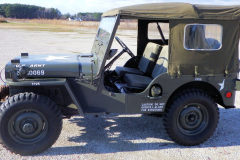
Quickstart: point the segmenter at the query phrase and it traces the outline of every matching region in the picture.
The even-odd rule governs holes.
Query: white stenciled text
[[[32,83],[32,86],[40,86],[40,83],[38,82],[34,82],[36,83]]]
[[[30,70],[27,75],[44,75],[45,74],[44,70]]]
[[[144,112],[155,112],[153,111],[158,112],[162,112],[163,110],[163,106],[164,108],[165,103],[142,103],[141,106],[141,111]]]

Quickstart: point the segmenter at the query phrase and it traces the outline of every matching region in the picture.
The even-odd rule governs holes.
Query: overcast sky
[[[0,4],[7,3],[17,3],[35,5],[44,7],[49,8],[57,8],[62,12],[60,13],[64,14],[69,12],[71,14],[75,14],[79,12],[104,12],[111,9],[124,6],[139,4],[148,3],[169,2],[186,2],[194,4],[202,4],[223,5],[240,5],[240,0],[188,0],[174,0],[170,1],[166,0],[0,0]]]

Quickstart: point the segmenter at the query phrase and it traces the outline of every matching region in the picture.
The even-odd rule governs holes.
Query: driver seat
[[[116,67],[115,71],[118,75],[118,77],[122,77],[126,74],[146,75],[150,75],[151,74],[153,69],[155,65],[159,55],[162,49],[162,46],[159,45],[151,42],[149,42],[146,47],[138,65],[138,69],[136,68],[121,67],[119,66]]]

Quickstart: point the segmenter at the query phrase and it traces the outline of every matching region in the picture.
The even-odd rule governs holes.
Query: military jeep
[[[240,15],[240,6],[226,6],[194,5],[186,3],[156,3],[124,7],[111,10],[104,13],[90,53],[81,54],[47,55],[31,55],[24,53],[8,62],[5,68],[6,86],[2,87],[1,94],[1,99],[5,99],[1,106],[0,115],[0,141],[5,147],[18,154],[25,155],[40,153],[53,145],[58,138],[62,128],[62,118],[79,114],[83,116],[89,114],[97,115],[111,113],[134,114],[138,113],[147,114],[163,114],[163,124],[167,133],[173,141],[181,145],[191,146],[200,144],[208,139],[213,133],[218,125],[219,113],[218,104],[227,109],[234,108],[235,94],[239,84],[237,77],[239,69],[238,54]],[[138,25],[137,38],[137,53],[133,53],[119,37],[115,36],[117,28],[122,19],[135,19]],[[125,64],[114,69],[110,67],[124,54],[129,54],[131,58],[125,60]],[[154,23],[158,31],[155,39],[149,38],[148,29]],[[121,52],[111,48],[114,38],[123,47]],[[161,26],[168,26],[169,33],[164,32]]]

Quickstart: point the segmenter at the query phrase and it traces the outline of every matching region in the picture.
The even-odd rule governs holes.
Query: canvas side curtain
[[[224,74],[227,69],[227,73],[234,73],[238,72],[238,53],[239,31],[240,27],[239,25],[239,21],[229,21],[207,20],[170,20],[170,34],[169,45],[170,47],[168,73],[175,76],[180,68],[182,75],[195,75],[195,66],[199,67],[198,68],[198,72],[202,75],[219,75]],[[222,47],[218,50],[207,51],[191,50],[186,50],[184,47],[184,30],[187,24],[217,24],[221,25],[223,29],[222,42]]]

